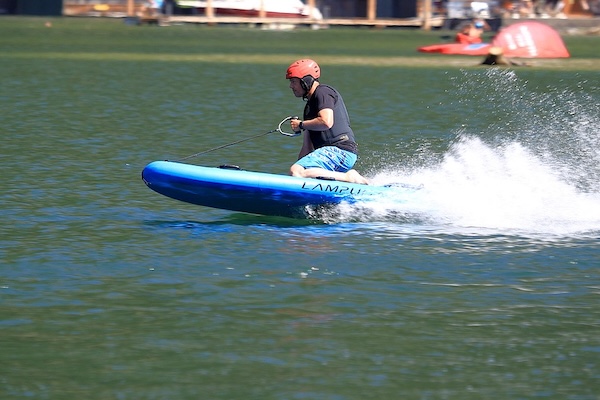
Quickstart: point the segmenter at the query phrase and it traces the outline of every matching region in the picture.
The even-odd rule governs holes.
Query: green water
[[[555,68],[488,70],[460,57],[460,68],[434,63],[414,51],[416,41],[432,43],[440,32],[348,30],[274,32],[232,27],[134,27],[115,20],[55,19],[48,29],[44,19],[1,18],[0,27],[0,104],[2,124],[2,223],[0,241],[0,399],[400,399],[598,399],[600,375],[600,276],[598,269],[600,219],[598,122],[599,86],[598,70]],[[358,168],[376,183],[397,180],[424,185],[422,199],[400,207],[382,201],[363,214],[347,209],[322,221],[297,221],[232,213],[179,203],[148,190],[140,179],[141,168],[152,160],[177,158],[272,130],[284,116],[302,112],[302,102],[293,97],[283,76],[288,63],[303,55],[322,59],[323,79],[343,92],[361,148]],[[272,134],[190,160],[202,165],[237,164],[250,170],[285,173],[299,151],[300,141]],[[565,38],[574,58],[595,59],[599,38]]]

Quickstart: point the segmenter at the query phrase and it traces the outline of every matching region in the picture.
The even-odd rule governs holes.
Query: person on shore
[[[303,142],[297,161],[290,167],[290,174],[297,177],[312,178],[322,178],[361,184],[368,184],[367,180],[352,168],[356,162],[358,147],[351,127],[348,113],[341,94],[331,86],[319,83],[320,67],[313,59],[301,59],[291,63],[286,72],[286,79],[290,80],[289,86],[296,97],[303,98],[306,102],[302,120],[293,118],[290,122],[291,128],[294,132],[304,131]]]
[[[492,29],[485,19],[481,18],[477,18],[472,21],[474,27],[478,30],[478,37],[482,37],[483,33],[487,31],[491,31]]]
[[[463,26],[461,30],[456,34],[455,39],[455,43],[466,44],[473,44],[482,43],[483,25],[481,28],[477,28],[474,23],[470,23]]]
[[[155,18],[160,16],[163,4],[163,0],[146,0],[142,5],[140,13],[137,15],[143,18]]]

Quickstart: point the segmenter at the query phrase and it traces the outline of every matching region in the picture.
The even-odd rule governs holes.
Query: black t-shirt
[[[334,116],[334,124],[330,129],[322,131],[315,131],[309,130],[311,141],[315,149],[326,146],[335,146],[345,150],[357,153],[357,146],[353,131],[350,126],[350,122],[348,113],[342,97],[338,91],[328,85],[320,84],[312,95],[308,100],[304,110],[304,119],[307,120],[317,118],[320,110],[328,108],[333,110]]]

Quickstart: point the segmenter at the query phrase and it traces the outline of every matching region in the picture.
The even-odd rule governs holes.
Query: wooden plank
[[[385,27],[419,27],[423,26],[425,21],[420,18],[398,19],[378,19],[370,20],[366,18],[336,18],[317,20],[306,18],[271,18],[249,17],[216,17],[210,18],[203,16],[192,16],[174,15],[169,17],[169,22],[174,23],[218,24],[264,24],[313,25],[325,27],[329,25],[344,26],[362,26]],[[433,17],[427,21],[429,27],[441,27],[444,23],[444,18],[440,17]]]

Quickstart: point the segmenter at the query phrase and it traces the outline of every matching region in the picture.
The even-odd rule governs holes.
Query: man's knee
[[[304,177],[304,174],[305,168],[298,164],[293,164],[290,168],[290,174],[291,176],[300,177]]]

